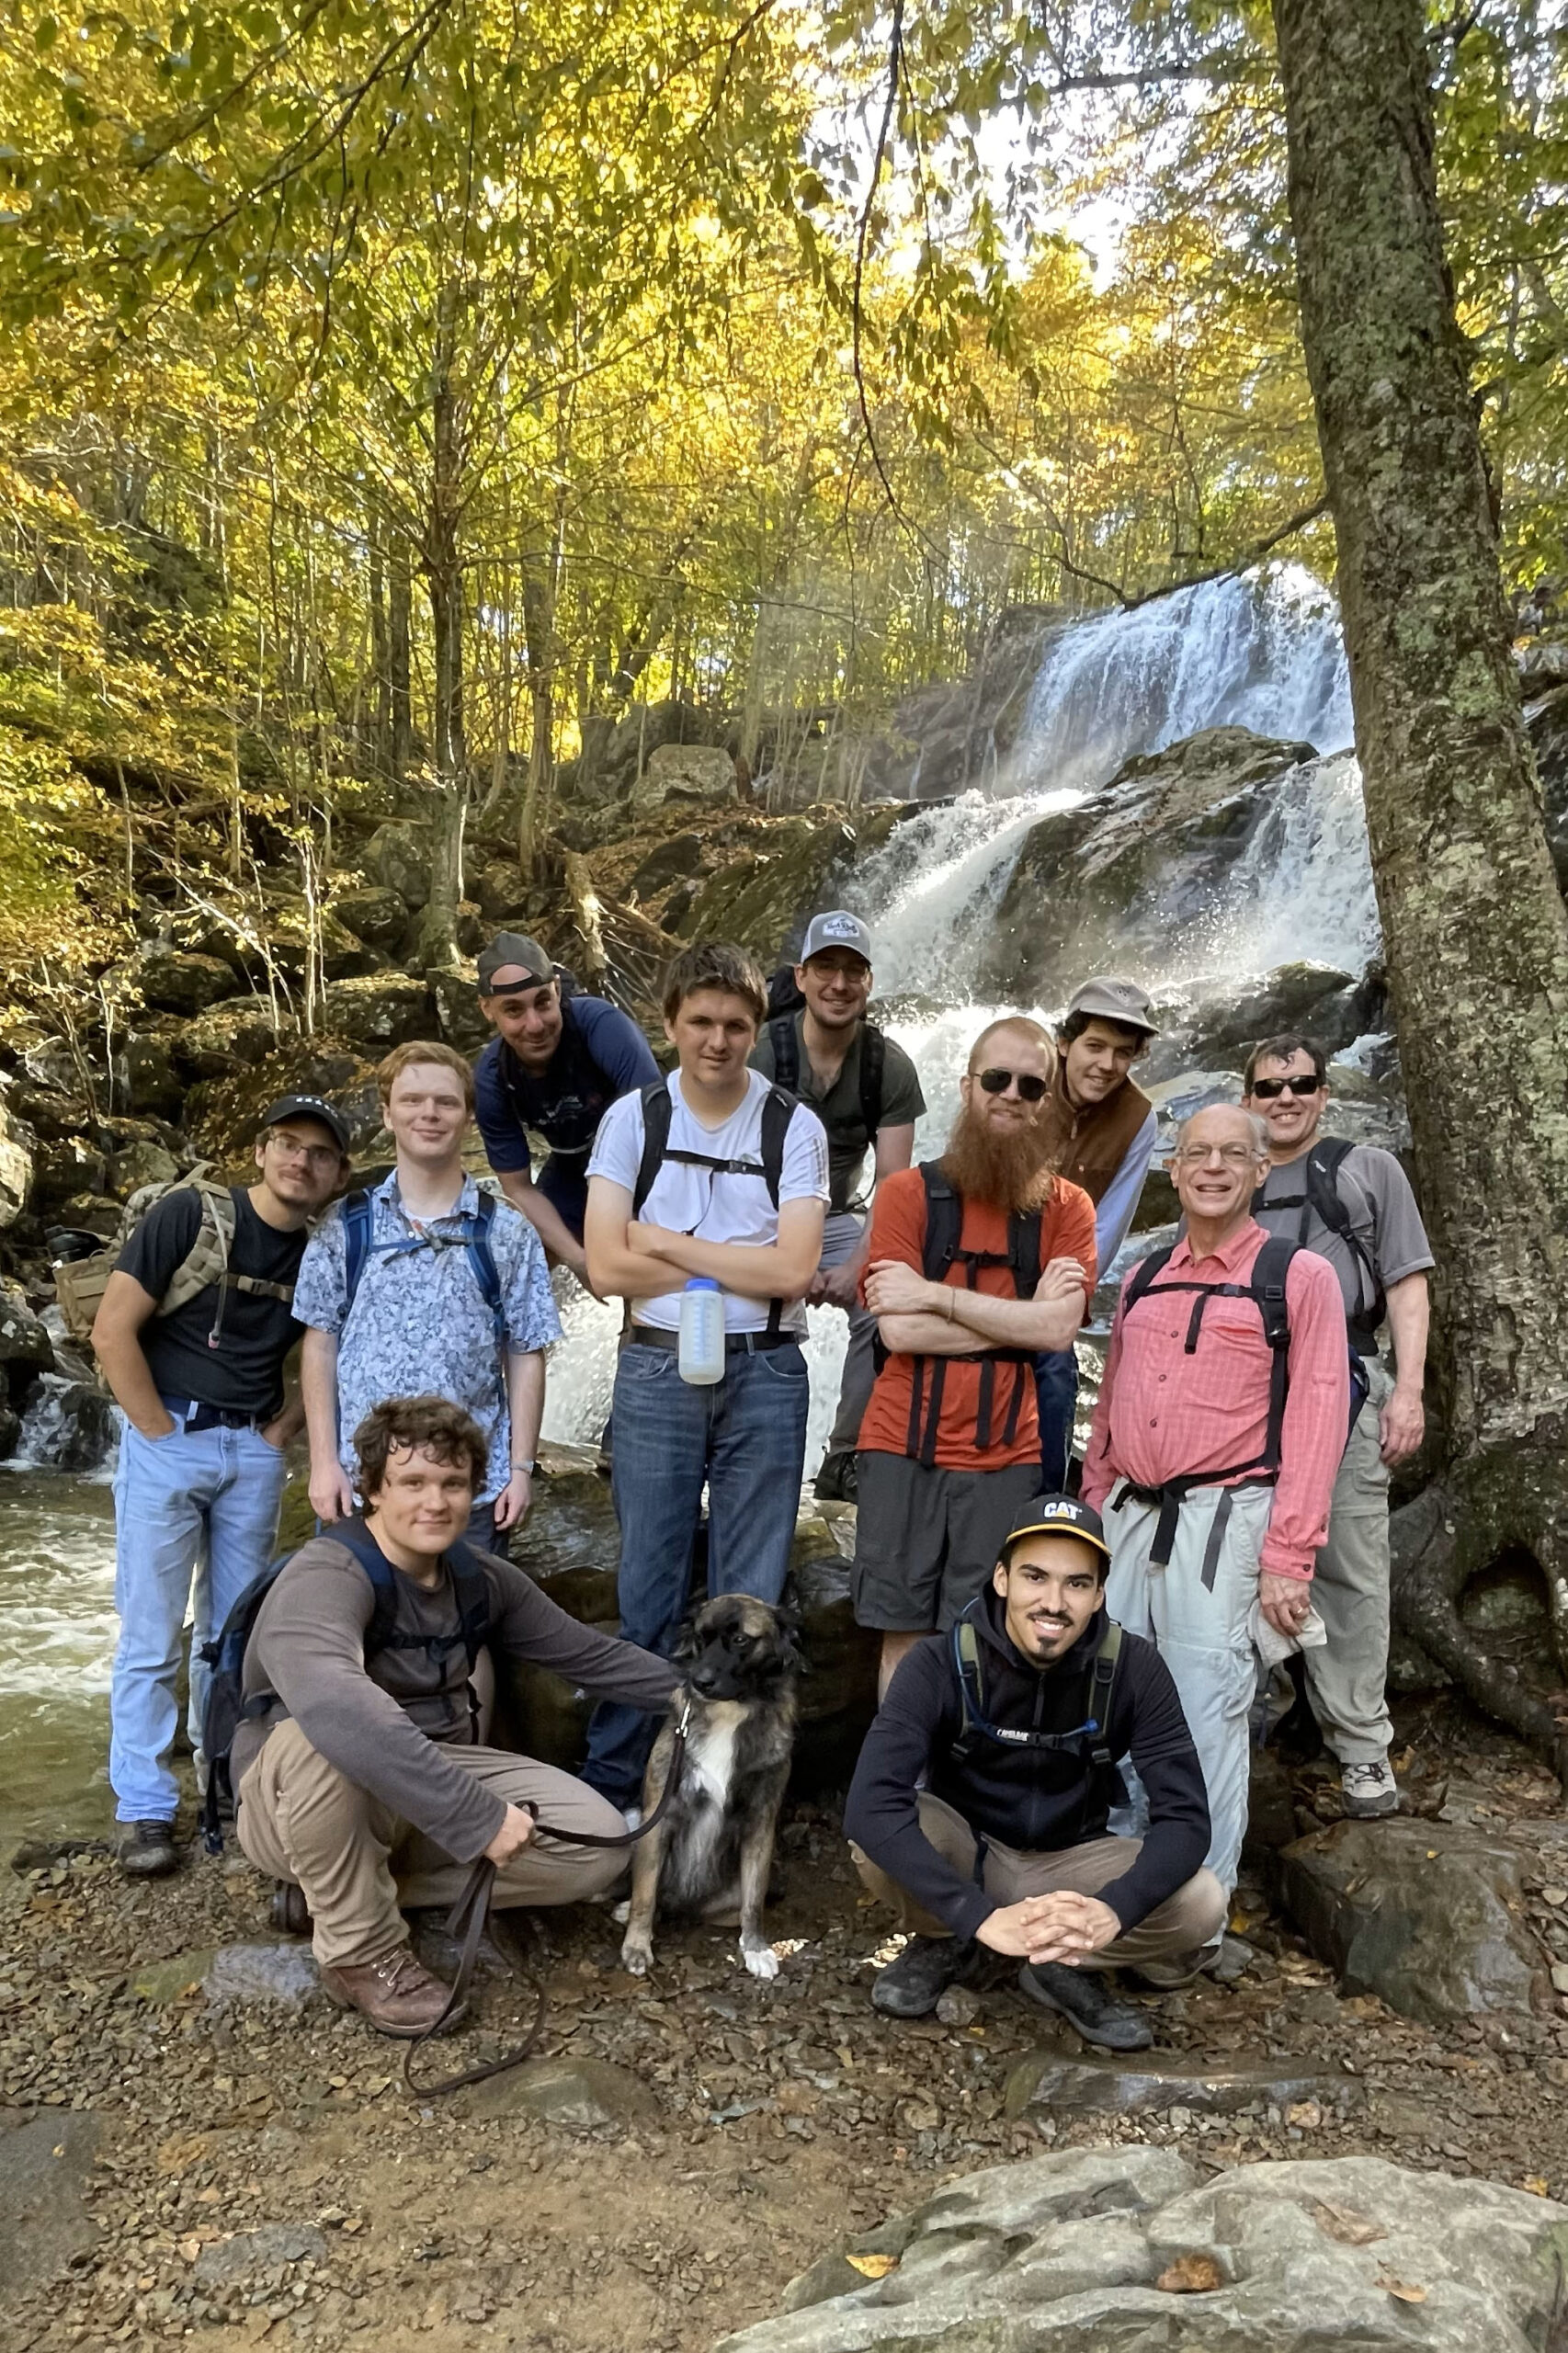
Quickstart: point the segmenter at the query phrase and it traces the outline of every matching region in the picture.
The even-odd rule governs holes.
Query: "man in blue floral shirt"
[[[510,1205],[482,1194],[460,1157],[473,1108],[472,1076],[464,1059],[445,1044],[415,1042],[395,1048],[377,1071],[382,1114],[396,1146],[395,1171],[369,1195],[352,1195],[324,1220],[307,1247],[296,1284],[293,1313],[306,1327],[301,1354],[301,1386],[311,1451],[310,1499],[324,1524],[348,1516],[354,1508],[352,1434],[369,1409],[392,1396],[437,1393],[465,1408],[486,1436],[488,1459],[469,1532],[482,1549],[501,1550],[528,1510],[545,1387],[544,1350],[561,1333],[543,1250],[531,1225]]]

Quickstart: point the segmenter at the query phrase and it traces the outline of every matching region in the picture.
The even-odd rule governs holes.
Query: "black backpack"
[[[1321,1139],[1305,1157],[1303,1191],[1265,1199],[1266,1187],[1254,1193],[1252,1213],[1294,1209],[1301,1211],[1295,1240],[1305,1247],[1311,1218],[1314,1211],[1323,1224],[1346,1243],[1364,1288],[1371,1292],[1370,1302],[1346,1320],[1352,1349],[1358,1356],[1376,1353],[1378,1332],[1386,1313],[1386,1294],[1375,1266],[1353,1227],[1337,1186],[1338,1169],[1355,1146],[1349,1139]]]
[[[1009,1217],[1006,1251],[1002,1253],[967,1250],[960,1244],[965,1202],[936,1160],[918,1164],[926,1199],[922,1268],[927,1281],[943,1282],[955,1262],[965,1266],[969,1289],[975,1289],[978,1271],[986,1267],[1008,1267],[1017,1299],[1031,1298],[1040,1276],[1040,1212],[1015,1213]],[[976,1445],[983,1452],[991,1446],[997,1365],[1012,1365],[1015,1370],[1001,1442],[1014,1444],[1025,1397],[1032,1389],[1035,1350],[997,1347],[966,1353],[963,1361],[982,1364],[976,1418]],[[906,1451],[926,1467],[934,1466],[948,1358],[914,1356]],[[875,1347],[879,1371],[887,1355],[879,1339]]]
[[[643,1125],[643,1146],[632,1197],[633,1218],[639,1218],[660,1169],[666,1160],[709,1169],[715,1175],[761,1176],[774,1210],[778,1208],[784,1146],[790,1120],[799,1107],[798,1098],[777,1084],[770,1085],[761,1111],[760,1162],[722,1158],[669,1145],[673,1107],[667,1076],[644,1086],[640,1096]],[[767,1335],[778,1336],[784,1301],[770,1300]]]
[[[951,1659],[959,1684],[961,1718],[960,1732],[948,1751],[952,1761],[961,1768],[982,1737],[1015,1750],[1073,1754],[1085,1764],[1088,1779],[1087,1802],[1091,1810],[1126,1803],[1128,1792],[1109,1747],[1109,1729],[1114,1683],[1123,1639],[1123,1628],[1102,1609],[1099,1642],[1088,1666],[1085,1722],[1068,1733],[1046,1734],[1025,1727],[996,1725],[987,1715],[977,1618],[985,1602],[983,1595],[969,1604],[954,1623],[949,1637]]]
[[[767,1031],[772,1050],[775,1080],[783,1089],[798,1095],[800,1086],[800,1050],[794,1017],[806,1002],[795,981],[793,966],[783,965],[773,974],[767,990]],[[881,1121],[887,1042],[884,1033],[869,1020],[861,1023],[859,1088],[861,1116],[868,1146],[874,1141]]]
[[[268,1711],[278,1696],[266,1690],[245,1697],[243,1679],[245,1651],[257,1617],[277,1579],[293,1555],[285,1553],[271,1563],[239,1597],[218,1636],[202,1646],[201,1656],[212,1672],[203,1719],[202,1744],[208,1777],[200,1820],[207,1851],[222,1851],[222,1819],[233,1819],[235,1802],[229,1769],[233,1740],[241,1723]],[[360,1518],[338,1522],[324,1532],[350,1549],[370,1580],[375,1600],[363,1647],[366,1662],[387,1648],[418,1648],[434,1657],[461,1644],[467,1652],[471,1674],[494,1626],[489,1581],[474,1552],[464,1541],[451,1545],[447,1554],[459,1608],[459,1631],[451,1636],[414,1636],[396,1631],[397,1575]],[[469,1683],[471,1719],[477,1737],[477,1696]]]

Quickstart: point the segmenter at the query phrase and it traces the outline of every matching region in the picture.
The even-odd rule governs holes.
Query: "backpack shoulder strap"
[[[369,1191],[357,1188],[346,1197],[342,1208],[345,1245],[346,1307],[352,1308],[369,1253],[372,1225],[372,1204]]]
[[[506,1318],[502,1282],[494,1255],[492,1233],[498,1207],[494,1196],[482,1190],[466,1245],[469,1264],[477,1285],[493,1319],[498,1341],[504,1334]]]
[[[1040,1244],[1042,1211],[1036,1210],[1010,1217],[1008,1227],[1008,1258],[1018,1300],[1031,1299],[1040,1278]]]
[[[639,1217],[667,1152],[673,1110],[673,1104],[667,1078],[662,1077],[644,1086],[640,1096],[643,1125],[643,1147],[632,1198],[633,1218]]]
[[[1348,1138],[1326,1138],[1316,1142],[1307,1156],[1305,1176],[1307,1198],[1325,1226],[1343,1235],[1348,1235],[1350,1224],[1349,1213],[1338,1191],[1337,1179],[1339,1170],[1354,1145]]]
[[[777,1083],[770,1087],[763,1105],[760,1130],[760,1147],[765,1180],[772,1206],[777,1211],[779,1201],[783,1155],[789,1126],[800,1099]]]
[[[1174,1252],[1174,1245],[1150,1254],[1138,1263],[1132,1272],[1122,1297],[1122,1313],[1124,1318],[1150,1289],[1155,1279],[1166,1267]]]
[[[367,1660],[390,1644],[395,1623],[397,1595],[394,1573],[361,1519],[356,1518],[335,1522],[327,1533],[351,1552],[364,1570],[371,1585],[374,1597],[373,1612],[365,1632],[364,1654]]]
[[[774,1077],[778,1085],[790,1092],[798,1091],[800,1073],[799,1043],[792,1014],[783,1014],[771,1020],[767,1026],[773,1053]]]
[[[449,1546],[447,1558],[451,1572],[463,1639],[471,1672],[493,1631],[494,1621],[490,1581],[479,1556],[464,1540]]]
[[[874,1143],[881,1116],[887,1040],[881,1029],[868,1021],[863,1026],[860,1042],[859,1088],[861,1115],[869,1143]]]
[[[985,1721],[983,1694],[980,1667],[980,1649],[975,1626],[966,1610],[954,1622],[950,1633],[951,1654],[959,1686],[961,1720],[959,1736],[952,1745],[950,1754],[961,1763],[976,1727]]]
[[[926,1222],[923,1247],[923,1272],[926,1280],[943,1281],[960,1245],[963,1210],[962,1196],[952,1187],[936,1160],[918,1164],[926,1197]]]
[[[1267,1237],[1255,1262],[1248,1286],[1258,1306],[1267,1340],[1271,1348],[1279,1352],[1289,1346],[1290,1331],[1286,1297],[1286,1281],[1290,1265],[1300,1246],[1290,1236],[1278,1234]]]
[[[165,1317],[210,1288],[225,1280],[237,1221],[232,1191],[194,1174],[185,1186],[167,1187],[157,1198],[165,1199],[173,1192],[187,1188],[195,1194],[199,1207],[199,1228],[188,1253],[176,1268],[154,1313]]]

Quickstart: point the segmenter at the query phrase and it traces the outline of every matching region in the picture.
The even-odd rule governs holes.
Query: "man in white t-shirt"
[[[750,956],[728,943],[696,943],[672,963],[663,995],[665,1030],[678,1061],[668,1079],[619,1099],[604,1113],[590,1158],[584,1243],[593,1290],[630,1301],[631,1320],[615,1380],[613,1491],[621,1534],[619,1598],[623,1638],[667,1657],[685,1613],[704,1484],[709,1495],[708,1593],[744,1592],[776,1603],[787,1574],[799,1499],[808,1412],[803,1295],[819,1263],[828,1188],[827,1137],[816,1115],[746,1065],[767,1010],[766,982]],[[635,1804],[655,1726],[641,1710],[606,1703],[594,1717],[584,1779],[622,1808]],[[676,1351],[682,1292],[693,1277],[717,1281],[722,1292],[726,1336],[725,1376],[709,1386],[681,1380]]]

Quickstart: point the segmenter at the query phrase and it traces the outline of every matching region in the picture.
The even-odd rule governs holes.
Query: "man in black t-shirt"
[[[93,1347],[125,1419],[115,1483],[119,1638],[112,1676],[110,1777],[123,1829],[119,1859],[132,1877],[164,1876],[177,1866],[173,1834],[178,1790],[169,1760],[177,1722],[176,1675],[186,1611],[198,1569],[188,1726],[199,1750],[208,1677],[199,1649],[271,1556],[284,1478],[283,1449],[302,1421],[299,1405],[284,1408],[283,1361],[301,1331],[290,1308],[309,1222],[340,1187],[347,1167],[348,1132],[339,1114],[319,1097],[291,1095],[271,1105],[254,1149],[260,1180],[247,1189],[181,1186],[156,1201],[123,1247],[94,1324]]]

